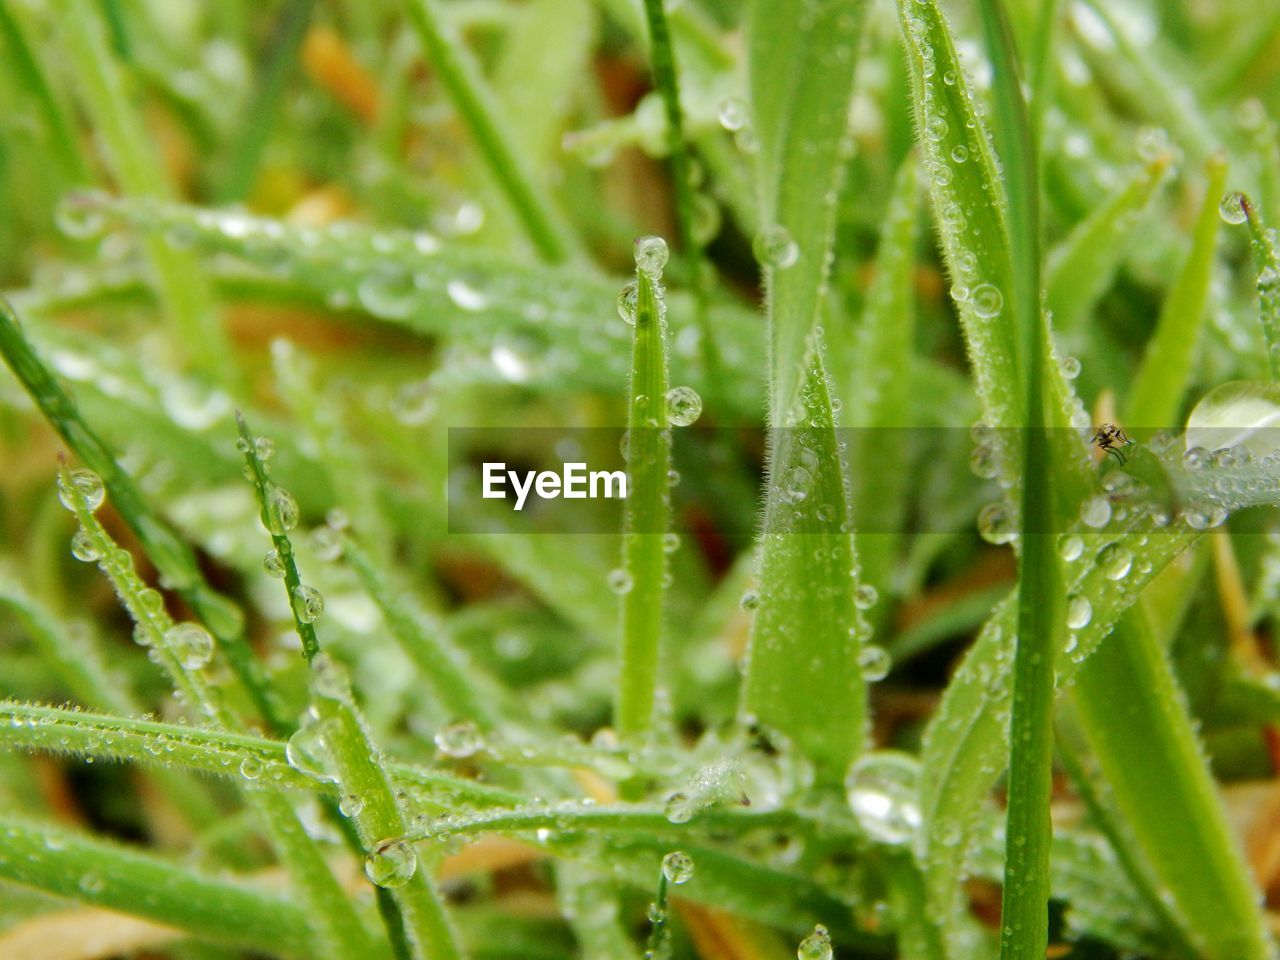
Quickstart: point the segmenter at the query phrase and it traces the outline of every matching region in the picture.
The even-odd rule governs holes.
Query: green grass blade
[[[57,15],[68,56],[76,65],[80,93],[107,148],[112,170],[123,191],[136,196],[168,197],[171,191],[150,137],[127,94],[128,78],[110,50],[95,5],[76,2],[59,2]],[[147,240],[147,253],[155,269],[159,296],[174,326],[176,338],[192,364],[209,372],[222,383],[233,383],[236,378],[234,354],[217,319],[206,279],[191,254],[175,249],[156,237]]]
[[[811,368],[809,338],[818,322],[827,276],[834,221],[833,212],[841,172],[856,53],[861,35],[862,3],[822,0],[808,6],[802,15],[787,5],[765,0],[754,0],[748,11],[748,61],[755,130],[759,140],[758,171],[761,231],[757,243],[768,298],[770,361],[770,411],[774,424],[783,425]]]
[[[1218,960],[1245,958],[1263,960],[1273,952],[1244,859],[1221,808],[1215,785],[1165,654],[1139,615],[1122,618],[1108,639],[1083,667],[1075,703],[1082,725],[1127,826],[1134,835],[1193,940],[1198,954]]]
[[[1246,216],[1250,235],[1252,256],[1257,277],[1256,285],[1259,307],[1259,318],[1267,349],[1268,367],[1272,381],[1280,381],[1280,253],[1277,249],[1274,232],[1267,228],[1260,211],[1252,205],[1247,197],[1240,195],[1241,207]]]
[[[637,287],[632,375],[630,380],[626,462],[629,487],[625,505],[622,562],[618,588],[622,594],[621,639],[615,721],[619,735],[635,739],[648,735],[653,723],[664,618],[667,560],[664,537],[670,522],[669,480],[671,440],[667,406],[668,391],[664,307],[659,289],[661,265],[655,273],[639,262],[641,246],[662,241],[647,237],[637,242]]]
[[[505,194],[532,243],[546,261],[556,263],[581,256],[580,246],[560,213],[537,185],[526,158],[509,142],[496,100],[469,50],[457,34],[450,18],[443,16],[437,0],[406,0],[407,13],[428,57],[453,101],[460,119],[470,132],[491,174]]]
[[[299,958],[310,955],[310,929],[304,910],[290,900],[251,885],[205,875],[155,856],[89,838],[56,825],[6,816],[0,819],[0,878],[61,897],[86,902],[176,927],[200,939],[271,953],[281,952]]]
[[[1169,292],[1131,388],[1126,407],[1129,428],[1167,429],[1175,425],[1179,400],[1189,379],[1206,308],[1220,218],[1218,208],[1227,173],[1225,158],[1216,154],[1208,163],[1206,189],[1197,219],[1191,248],[1181,271]]]
[[[148,556],[166,582],[181,595],[218,640],[219,646],[261,713],[279,729],[288,730],[293,723],[283,715],[269,689],[264,672],[243,637],[243,616],[240,610],[210,587],[200,570],[192,550],[151,507],[131,477],[119,465],[115,457],[81,415],[76,403],[24,336],[17,317],[8,303],[0,299],[0,352],[51,425],[86,466],[101,477],[111,502],[138,538]]]
[[[1064,332],[1081,330],[1091,308],[1106,291],[1143,223],[1141,215],[1165,181],[1172,157],[1165,152],[1141,165],[1129,179],[1074,228],[1067,238],[1049,252],[1046,273],[1046,300],[1056,329]]]
[[[787,738],[815,763],[817,781],[828,786],[839,783],[864,746],[867,735],[866,685],[861,661],[871,632],[862,611],[876,598],[860,580],[844,479],[846,474],[838,446],[825,373],[817,357],[804,386],[804,405],[793,427],[773,431],[770,476],[763,521],[765,530],[760,548],[759,601],[752,623],[740,707],[743,722],[757,722]]]

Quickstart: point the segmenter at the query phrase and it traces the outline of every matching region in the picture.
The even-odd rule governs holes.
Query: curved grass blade
[[[664,615],[667,561],[664,537],[670,522],[669,480],[671,445],[667,406],[667,373],[664,307],[658,287],[660,273],[651,273],[638,259],[632,375],[630,379],[626,461],[629,487],[625,508],[620,590],[622,594],[621,639],[615,721],[619,735],[633,739],[647,737],[653,724]],[[637,251],[654,237],[637,242]]]
[[[310,926],[303,908],[286,898],[253,886],[203,875],[167,860],[84,836],[52,824],[6,816],[0,819],[0,878],[61,897],[90,903],[173,926],[206,941],[302,958],[312,954]]]
[[[405,0],[409,19],[456,108],[459,117],[469,130],[491,174],[505,194],[534,246],[545,260],[554,263],[581,257],[580,245],[561,215],[538,187],[525,158],[508,140],[496,101],[466,45],[456,33],[452,21],[443,15],[436,0]]]
[[[1267,228],[1260,211],[1251,203],[1248,197],[1240,194],[1239,201],[1242,209],[1246,216],[1250,234],[1252,255],[1257,278],[1256,284],[1259,304],[1259,317],[1267,349],[1268,367],[1273,381],[1280,381],[1280,253],[1277,249],[1274,231]]]

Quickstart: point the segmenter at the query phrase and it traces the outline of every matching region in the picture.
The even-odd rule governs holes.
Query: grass
[[[0,6],[0,171],[0,355],[0,622],[0,956],[230,958],[803,958],[1264,960],[1275,955],[1276,627],[1280,611],[1280,477],[1270,425],[1280,409],[1280,256],[1277,252],[1280,80],[1268,56],[1277,12],[1243,4],[898,0],[893,4],[622,0],[249,5],[15,3]],[[624,464],[626,501],[544,501],[518,514],[469,495],[482,460],[521,468]],[[1132,434],[1123,464],[1089,442],[1105,421]]]

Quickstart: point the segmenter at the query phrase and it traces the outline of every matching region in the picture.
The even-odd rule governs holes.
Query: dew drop
[[[617,303],[617,310],[621,319],[629,325],[635,325],[637,315],[638,293],[638,284],[637,280],[630,280],[622,287],[619,293]]]
[[[166,644],[185,669],[194,670],[202,668],[210,662],[213,652],[213,639],[207,630],[200,624],[193,622],[183,622],[170,627],[164,634]]]
[[[922,823],[918,795],[920,773],[919,762],[909,754],[886,750],[868,753],[855,763],[846,780],[846,795],[848,802],[864,833],[874,841],[892,845],[906,844],[914,835]]]
[[[812,932],[802,939],[797,949],[797,960],[830,960],[833,956],[833,949],[831,939],[826,927],[819,924],[814,927]]]
[[[760,601],[758,592],[754,590],[749,590],[744,592],[740,600],[740,606],[742,610],[750,612],[758,608]]]
[[[662,541],[663,551],[669,554],[678,550],[681,544],[681,540],[680,535],[673,532],[669,532],[663,535]]]
[[[254,440],[254,448],[255,454],[260,461],[265,462],[270,460],[274,454],[276,449],[274,441],[270,437],[260,436]]]
[[[106,194],[99,191],[69,195],[59,203],[55,213],[55,224],[62,233],[69,238],[78,240],[91,239],[102,234],[106,225],[106,219],[101,206],[107,199]]]
[[[365,863],[365,872],[369,879],[380,888],[395,888],[403,886],[411,880],[417,869],[417,858],[412,848],[405,840],[397,838],[383,841],[367,856]]]
[[[452,302],[461,309],[470,312],[479,312],[489,306],[489,300],[486,295],[463,280],[455,279],[446,284],[446,293]]]
[[[1223,196],[1219,205],[1219,213],[1222,220],[1227,223],[1232,225],[1244,223],[1247,218],[1245,199],[1243,194],[1239,192],[1228,192]]]
[[[1077,378],[1081,371],[1081,364],[1079,360],[1072,356],[1063,356],[1060,361],[1060,368],[1064,377],[1069,380]]]
[[[283,579],[286,575],[286,566],[282,558],[277,550],[273,549],[267,552],[264,557],[263,564],[266,573],[272,577],[278,579]]]
[[[693,817],[697,809],[697,801],[684,792],[676,792],[669,796],[664,805],[664,814],[669,823],[676,824],[688,823]]]
[[[718,103],[718,119],[721,126],[727,131],[734,132],[742,130],[748,124],[748,112],[746,104],[742,99],[735,97],[727,97]]]
[[[82,499],[90,512],[94,512],[101,507],[105,499],[105,490],[102,480],[97,474],[89,470],[79,469],[58,476],[58,497],[63,506],[74,512],[77,506],[77,498]]]
[[[1110,502],[1105,496],[1098,496],[1090,499],[1083,504],[1081,511],[1081,520],[1086,526],[1096,529],[1104,527],[1111,520],[1112,510]]]
[[[1068,599],[1066,621],[1067,627],[1072,630],[1079,630],[1088,625],[1092,617],[1093,609],[1090,600],[1085,595],[1076,595]]]
[[[92,562],[98,560],[101,555],[97,547],[84,530],[77,530],[71,540],[71,552],[74,558],[83,562]]]
[[[757,235],[753,243],[753,251],[757,259],[761,264],[779,269],[788,269],[799,260],[800,248],[792,238],[790,233],[783,225],[774,225],[766,228]]]
[[[310,713],[299,728],[289,739],[286,744],[286,759],[290,766],[299,772],[318,780],[326,782],[335,782],[336,778],[329,755],[325,735],[326,724]]]
[[[402,319],[409,316],[413,309],[417,293],[413,275],[405,269],[377,271],[362,279],[357,288],[357,295],[364,308],[376,316],[388,319]]]
[[[618,595],[624,595],[630,592],[633,587],[633,580],[631,574],[623,568],[615,568],[609,572],[607,579],[609,589],[614,593]]]
[[[862,583],[857,586],[854,591],[854,602],[858,609],[863,610],[868,610],[878,602],[879,596],[878,590],[873,585],[866,583]]]
[[[326,524],[312,529],[307,541],[319,560],[329,562],[335,561],[341,557],[343,550],[343,542],[341,534],[332,526]]]
[[[694,873],[694,860],[690,855],[682,851],[673,851],[664,856],[662,862],[662,871],[668,882],[678,885],[687,883],[692,877]]]
[[[669,250],[666,241],[661,237],[649,235],[638,238],[634,245],[634,256],[637,269],[645,273],[655,280],[660,278],[669,258]]]
[[[866,644],[859,653],[858,662],[863,679],[867,682],[872,683],[882,680],[889,674],[892,666],[892,657],[885,648],[874,644]]]
[[[973,288],[970,294],[970,301],[977,316],[984,319],[990,319],[999,315],[1003,307],[1003,297],[999,289],[990,283],[982,283]]]
[[[475,755],[485,748],[485,739],[476,724],[470,721],[459,721],[438,729],[434,736],[434,743],[441,754],[454,759],[464,759]]]
[[[300,513],[297,502],[289,491],[280,486],[272,485],[267,492],[267,507],[266,512],[267,528],[273,535],[281,536],[296,528],[299,521]]]
[[[291,591],[295,615],[302,623],[313,623],[323,614],[325,605],[323,597],[317,589],[301,583]]]
[[[1128,574],[1131,568],[1133,560],[1133,555],[1124,545],[1118,542],[1114,542],[1103,548],[1098,554],[1097,562],[1104,576],[1113,581],[1123,580]]]
[[[1077,560],[1081,556],[1083,549],[1083,540],[1078,536],[1072,535],[1068,535],[1061,540],[1059,547],[1059,554],[1063,560],[1069,562]]]
[[[700,396],[693,388],[686,386],[678,386],[668,390],[665,396],[666,402],[666,414],[668,422],[677,427],[689,426],[697,420],[702,411],[702,401]]]
[[[988,542],[998,545],[1011,543],[1016,537],[1017,533],[1013,514],[1003,501],[995,501],[981,508],[977,520],[980,536]]]
[[[967,161],[968,157],[968,150],[966,146],[962,144],[957,144],[951,150],[950,155],[953,162],[958,163],[963,163]]]
[[[246,757],[239,763],[239,770],[241,777],[246,780],[253,781],[257,780],[261,775],[263,768],[262,762],[257,757]]]
[[[344,794],[339,803],[339,810],[342,815],[349,818],[357,816],[364,810],[364,800],[360,795],[353,793]]]

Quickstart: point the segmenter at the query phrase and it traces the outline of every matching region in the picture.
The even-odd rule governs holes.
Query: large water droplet
[[[638,293],[638,284],[637,280],[630,280],[622,287],[619,293],[617,303],[617,310],[620,318],[630,325],[635,325],[637,315]]]
[[[667,420],[673,425],[679,427],[689,426],[697,420],[702,411],[702,401],[700,396],[693,388],[686,386],[677,386],[666,392],[666,412]]]
[[[302,623],[312,623],[323,614],[325,606],[323,596],[314,588],[308,585],[300,584],[291,593],[295,614]]]
[[[670,883],[678,885],[686,883],[691,879],[694,873],[694,860],[690,855],[682,851],[673,851],[664,856],[662,862],[662,872]]]
[[[280,554],[277,550],[273,549],[265,554],[263,562],[264,569],[269,576],[278,579],[283,579],[286,575],[286,565]]]
[[[1083,504],[1081,510],[1081,520],[1087,526],[1095,529],[1104,528],[1111,519],[1112,511],[1110,501],[1104,496],[1098,496],[1090,499]]]
[[[866,644],[859,653],[858,661],[863,679],[867,682],[877,682],[884,679],[890,671],[892,666],[892,658],[886,649],[878,645],[872,644]]]
[[[876,751],[867,754],[855,763],[846,780],[846,797],[865,835],[878,842],[893,845],[906,844],[914,835],[922,823],[918,797],[920,770],[918,761],[910,755],[895,751]]]
[[[812,932],[804,937],[797,948],[797,960],[830,960],[833,956],[833,949],[830,936],[825,926],[815,925]]]
[[[763,265],[785,270],[792,266],[799,260],[800,248],[792,238],[790,232],[782,225],[776,224],[765,228],[759,233],[753,242],[753,251],[758,261]]]
[[[1222,197],[1219,207],[1219,213],[1223,221],[1229,224],[1240,224],[1245,222],[1247,218],[1246,204],[1244,196],[1241,192],[1228,192]]]
[[[629,593],[633,587],[633,579],[630,573],[622,568],[615,568],[609,572],[607,579],[609,589],[614,593],[618,595],[623,595]]]
[[[1079,536],[1073,535],[1066,535],[1061,541],[1059,545],[1059,554],[1063,560],[1069,562],[1077,560],[1081,555],[1083,551],[1083,541]]]
[[[663,238],[656,236],[642,236],[635,241],[634,252],[636,267],[654,279],[660,278],[669,258],[669,251],[667,243]]]
[[[93,562],[100,558],[101,554],[96,546],[84,530],[77,530],[71,540],[71,554],[78,560],[85,562]]]
[[[854,590],[854,601],[859,610],[868,610],[878,602],[879,594],[875,586],[867,583],[860,583]]]
[[[683,792],[677,792],[671,794],[664,803],[664,815],[671,824],[682,824],[687,823],[692,819],[698,808],[698,803],[696,799]]]
[[[992,284],[984,283],[974,287],[970,293],[970,301],[977,316],[984,319],[990,319],[998,316],[1003,307],[1003,297],[1000,290]]]
[[[266,500],[266,514],[267,528],[273,535],[281,536],[296,528],[299,521],[300,513],[297,502],[287,489],[273,484],[268,488]]]
[[[82,499],[90,512],[94,512],[101,507],[105,499],[105,490],[102,480],[97,474],[90,470],[78,469],[65,474],[60,474],[57,481],[59,499],[63,506],[74,512],[77,504],[77,497]]]
[[[192,622],[183,622],[170,627],[165,633],[166,643],[185,669],[194,670],[202,668],[210,662],[213,652],[213,640],[210,634],[202,625]]]
[[[417,869],[417,856],[407,841],[396,838],[383,841],[367,856],[365,864],[366,875],[375,884],[384,888],[395,888],[403,886],[411,880]]]
[[[1087,596],[1077,595],[1068,599],[1067,608],[1066,624],[1069,629],[1078,630],[1088,625],[1091,620],[1093,612],[1093,607]]]
[[[1123,580],[1128,574],[1132,566],[1133,555],[1121,542],[1114,542],[1103,548],[1098,554],[1097,563],[1104,576],[1113,581]]]
[[[980,535],[988,542],[999,545],[1010,543],[1016,538],[1017,532],[1014,514],[1003,501],[995,501],[983,507],[979,513],[977,522]]]
[[[446,293],[452,302],[461,309],[470,312],[478,312],[486,308],[489,304],[489,300],[486,295],[463,280],[457,279],[448,282],[446,286]]]
[[[326,737],[327,723],[308,713],[299,729],[286,742],[286,758],[289,765],[299,772],[318,780],[326,782],[336,782],[336,774],[333,769]]]
[[[747,124],[749,120],[748,108],[745,102],[737,97],[727,97],[718,103],[718,119],[721,126],[727,131],[734,132],[742,130]]]
[[[364,800],[359,794],[349,793],[343,796],[339,802],[339,810],[342,815],[349,818],[357,816],[364,810]]]

